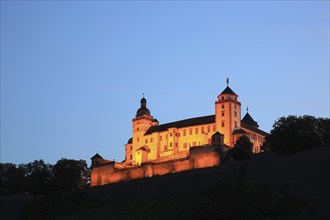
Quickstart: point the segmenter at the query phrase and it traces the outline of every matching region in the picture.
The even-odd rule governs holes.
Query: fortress
[[[238,138],[244,135],[248,136],[253,145],[252,153],[260,153],[260,147],[268,133],[258,129],[258,124],[251,116],[248,111],[241,120],[241,104],[238,99],[238,95],[229,87],[229,81],[227,78],[227,86],[217,97],[215,104],[215,114],[211,115],[187,119],[164,124],[160,124],[151,114],[147,106],[147,100],[143,97],[140,102],[142,106],[137,110],[135,118],[132,119],[132,136],[125,146],[125,160],[121,163],[104,159],[98,154],[92,156],[92,167],[90,185],[95,186],[118,182],[126,180],[139,178],[200,168],[216,166],[220,164],[226,153],[230,149],[234,146]]]

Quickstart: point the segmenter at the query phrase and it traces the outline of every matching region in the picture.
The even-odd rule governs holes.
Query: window
[[[166,145],[164,145],[164,150],[167,150],[168,146]]]
[[[162,141],[162,136],[159,137],[160,141]]]
[[[237,121],[233,122],[235,123],[235,128],[239,127],[237,125]]]
[[[213,132],[217,131],[216,130],[216,125],[213,125]]]
[[[193,146],[196,146],[196,142],[193,142]]]
[[[177,148],[178,147],[178,143],[175,143],[175,147]]]
[[[170,132],[170,137],[172,137],[172,132]]]
[[[172,142],[170,142],[170,147],[172,147]]]
[[[145,143],[148,143],[148,139],[145,139]]]
[[[183,132],[183,136],[186,136],[186,129],[184,129]]]
[[[198,134],[198,128],[195,128],[195,134]]]
[[[210,126],[207,127],[207,132],[210,133]]]
[[[141,129],[138,127],[137,130],[138,131]]]
[[[235,110],[234,115],[236,118],[237,116],[237,112]]]
[[[189,131],[190,135],[192,135],[192,128],[190,128]]]
[[[150,138],[150,142],[153,142],[153,138]]]
[[[236,109],[237,108],[235,103],[234,108]]]
[[[130,150],[132,150],[132,146],[130,146]]]
[[[222,128],[223,127],[225,126],[225,122],[223,120],[221,123]]]
[[[223,97],[222,95],[221,100],[224,100],[224,96]]]
[[[222,109],[224,109],[224,105],[222,103]]]
[[[184,149],[188,148],[187,147],[187,143],[184,143],[183,146]]]
[[[204,133],[204,127],[201,128],[201,133]]]
[[[132,155],[130,155],[130,159],[132,160]]]
[[[137,137],[137,142],[139,142],[139,137]]]

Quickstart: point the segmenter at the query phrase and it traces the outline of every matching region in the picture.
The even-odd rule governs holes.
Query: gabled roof
[[[145,134],[146,135],[150,134],[154,132],[159,132],[167,130],[169,128],[179,128],[193,126],[197,125],[214,123],[215,121],[215,115],[210,115],[208,116],[198,117],[184,120],[178,121],[160,125],[152,126],[149,128]]]
[[[264,136],[268,136],[270,134],[261,130],[256,127],[250,125],[242,121],[241,122],[241,127],[243,128],[259,134]]]
[[[220,95],[225,94],[237,95],[236,96],[238,95],[234,92],[233,91],[229,86],[227,86]]]
[[[211,137],[219,135],[221,136],[225,136],[224,135],[217,131],[217,132],[214,133]]]
[[[246,113],[242,120],[241,121],[252,126],[254,126],[259,127],[258,123],[251,117],[249,113]]]
[[[243,129],[239,128],[236,129],[235,128],[232,134],[247,134]]]
[[[143,150],[141,151],[144,151],[149,152],[149,148],[145,147],[147,146],[143,146],[139,148],[135,151]]]
[[[97,152],[91,159],[92,160],[98,158],[103,159]]]

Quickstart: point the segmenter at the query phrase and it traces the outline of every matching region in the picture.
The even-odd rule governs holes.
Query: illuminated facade
[[[125,158],[125,164],[138,165],[144,162],[151,161],[162,161],[188,156],[190,147],[203,146],[211,144],[211,137],[215,132],[219,132],[224,135],[224,144],[230,147],[234,146],[237,139],[243,135],[247,135],[253,144],[252,152],[258,153],[267,133],[259,129],[257,123],[247,112],[241,121],[241,104],[238,99],[238,95],[228,86],[229,82],[227,78],[227,87],[219,94],[215,103],[215,114],[212,115],[194,118],[163,124],[159,124],[159,122],[151,116],[149,109],[147,107],[147,100],[144,98],[141,99],[141,106],[137,111],[136,116],[132,121],[132,136],[126,145]]]
[[[92,157],[91,186],[95,186],[118,182],[131,179],[143,178],[144,177],[182,171],[219,165],[226,151],[234,146],[238,138],[244,135],[248,136],[253,144],[253,153],[260,153],[260,147],[263,143],[264,139],[268,134],[258,128],[258,124],[253,119],[248,112],[241,120],[241,104],[238,99],[238,95],[228,86],[229,81],[227,78],[227,86],[217,97],[215,104],[215,114],[211,115],[187,119],[169,123],[161,124],[151,115],[147,105],[147,100],[143,97],[140,102],[141,106],[137,111],[135,118],[132,119],[132,138],[130,138],[125,146],[125,160],[120,163],[103,159],[98,153]]]

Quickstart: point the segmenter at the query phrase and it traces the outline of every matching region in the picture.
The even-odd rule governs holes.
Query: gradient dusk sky
[[[131,121],[139,107],[143,91],[148,102],[147,106],[161,124],[189,118],[214,114],[216,97],[226,86],[226,78],[230,78],[230,88],[237,93],[242,104],[242,117],[248,105],[251,116],[260,124],[260,129],[269,132],[275,120],[282,116],[295,115],[312,115],[318,117],[329,117],[329,1],[177,1],[1,1],[1,162],[25,163],[40,159],[52,164],[62,158],[83,159],[90,163],[90,157],[97,153],[108,159],[124,160],[125,145],[131,136]]]

